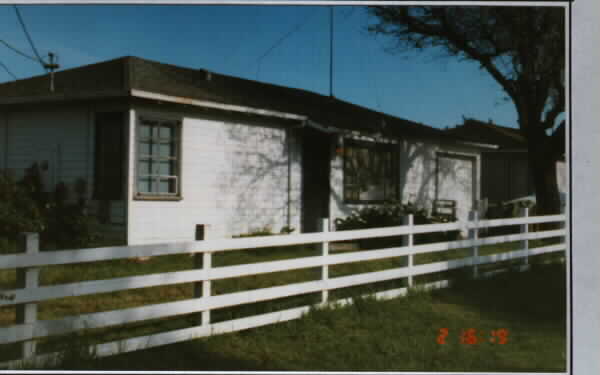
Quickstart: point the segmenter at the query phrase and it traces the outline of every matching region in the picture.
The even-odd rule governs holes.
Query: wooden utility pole
[[[48,55],[49,59],[49,63],[45,63],[43,64],[45,69],[49,70],[50,74],[50,91],[54,93],[54,71],[60,67],[56,62],[55,59],[55,54],[49,51]]]

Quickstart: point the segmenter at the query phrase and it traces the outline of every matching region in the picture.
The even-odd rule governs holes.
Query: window
[[[349,202],[359,202],[372,203],[398,199],[399,195],[398,174],[398,153],[395,145],[370,142],[362,142],[351,140],[345,140],[344,155],[344,201]]]
[[[125,149],[124,134],[125,112],[105,112],[95,114],[95,135],[94,139],[95,143],[94,154],[94,175],[93,198],[99,200],[119,200],[123,199],[124,175],[124,168]]]
[[[160,120],[144,118],[140,118],[138,123],[137,134],[137,179],[136,184],[138,197],[180,197],[180,155],[179,151],[180,137],[180,122],[171,120]]]

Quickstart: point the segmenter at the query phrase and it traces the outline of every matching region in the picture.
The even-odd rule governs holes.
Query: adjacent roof
[[[500,149],[520,149],[527,150],[527,145],[526,139],[521,133],[519,129],[498,125],[491,122],[484,122],[474,119],[469,119],[465,118],[463,124],[459,125],[454,128],[446,129],[446,133],[467,141],[498,145]]]
[[[118,59],[56,72],[54,78],[54,91],[50,93],[49,76],[47,75],[0,84],[0,107],[26,102],[30,103],[48,100],[77,100],[110,97],[128,97],[135,90],[185,98],[278,111],[306,116],[311,120],[320,124],[346,130],[354,130],[362,132],[381,132],[384,126],[384,134],[449,140],[453,138],[450,133],[428,126],[372,110],[344,101],[312,92],[209,72],[205,70],[188,68],[147,60],[136,57],[123,57]]]

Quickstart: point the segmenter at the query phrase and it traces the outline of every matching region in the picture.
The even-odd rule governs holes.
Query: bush
[[[73,204],[67,203],[69,191],[66,185],[62,182],[57,185],[53,197],[44,192],[38,167],[35,163],[25,171],[25,175],[18,183],[8,172],[0,172],[0,237],[14,241],[20,232],[35,232],[40,233],[43,245],[53,241],[57,247],[83,247],[98,239],[98,224],[96,219],[84,214],[83,200]],[[85,186],[83,181],[78,181],[78,187]]]
[[[31,182],[25,179],[19,183],[16,183],[13,177],[5,172],[0,172],[0,237],[2,237],[15,240],[19,232],[42,232],[47,228],[46,219],[43,214],[43,208],[34,198],[39,192]]]
[[[67,204],[65,205],[52,205],[48,211],[48,230],[44,233],[44,237],[48,240],[54,242],[58,248],[65,247],[84,247],[100,239],[99,233],[99,224],[96,218],[82,214],[82,207],[78,204]]]
[[[387,202],[380,206],[367,206],[356,211],[346,218],[339,218],[335,219],[336,230],[352,230],[395,226],[399,226],[403,225],[403,217],[413,213],[413,221],[415,225],[419,225],[443,222],[456,221],[449,218],[440,218],[428,216],[426,209],[419,209],[413,203],[402,204],[395,202]],[[401,246],[402,242],[402,236],[396,236],[392,237],[359,240],[360,247],[364,249],[379,248],[394,246]],[[417,244],[446,241],[450,241],[455,239],[459,236],[459,231],[448,231],[450,232],[432,233],[415,235],[414,243]]]
[[[411,203],[405,204],[401,204],[393,202],[387,202],[380,206],[368,206],[360,209],[354,212],[349,216],[345,218],[337,218],[334,222],[337,230],[350,230],[396,226],[402,225],[403,217],[409,214],[414,214],[414,224],[425,224],[430,222],[424,209],[418,209]]]

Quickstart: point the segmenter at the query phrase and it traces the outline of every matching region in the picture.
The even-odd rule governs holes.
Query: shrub
[[[334,222],[337,230],[349,230],[373,228],[393,226],[398,226],[402,225],[403,217],[409,214],[414,214],[414,224],[424,224],[429,222],[425,209],[419,209],[411,203],[405,204],[401,204],[394,202],[387,202],[380,206],[368,206],[360,209],[354,212],[346,218],[337,218]]]
[[[38,166],[34,163],[30,168],[26,169],[24,177],[17,182],[8,172],[0,172],[0,237],[14,241],[20,232],[35,232],[40,233],[43,245],[53,241],[57,247],[83,247],[98,239],[98,224],[96,219],[84,214],[84,207],[82,198],[78,203],[68,203],[69,192],[67,186],[62,182],[57,185],[52,198],[47,192],[45,194]],[[86,186],[82,178],[77,184],[76,188],[78,195],[82,197],[84,192],[80,190]]]
[[[23,180],[17,184],[12,176],[5,172],[0,172],[0,236],[11,239],[16,239],[17,234],[21,232],[43,232],[46,228],[46,222],[40,202],[36,202],[34,198],[40,191],[31,180]]]
[[[84,214],[84,206],[81,199],[76,203],[68,203],[69,191],[66,185],[62,182],[56,185],[54,196],[54,202],[47,205],[48,229],[44,234],[47,239],[55,243],[57,247],[84,247],[99,239],[99,222],[95,217]]]
[[[356,211],[346,218],[338,218],[334,220],[337,230],[350,230],[397,226],[403,225],[403,217],[413,213],[413,224],[418,225],[443,222],[456,221],[451,218],[441,218],[428,216],[426,209],[421,209],[412,203],[401,204],[396,202],[387,202],[380,206],[367,206]],[[459,231],[448,231],[450,232],[432,233],[415,235],[414,244],[449,241],[456,239],[459,235]],[[364,249],[388,247],[401,245],[402,236],[395,236],[393,237],[359,240],[360,247]]]

